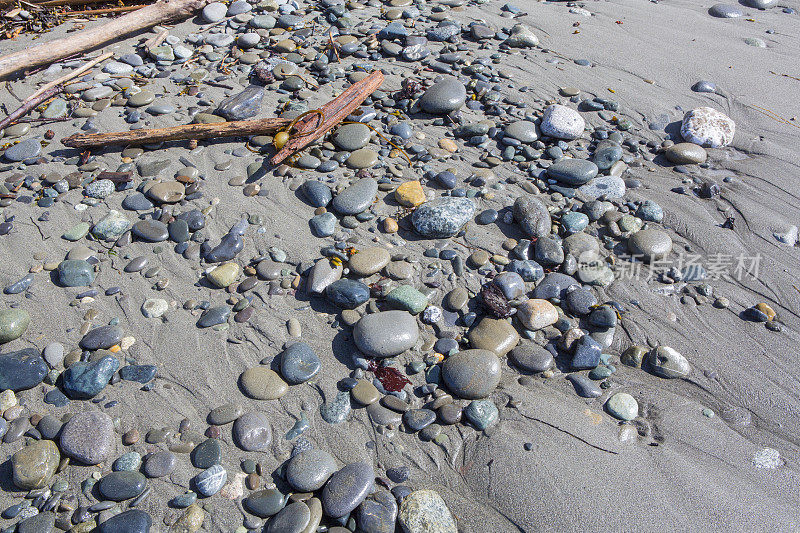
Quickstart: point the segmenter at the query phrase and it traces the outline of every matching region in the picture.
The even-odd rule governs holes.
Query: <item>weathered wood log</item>
[[[281,118],[266,118],[251,120],[202,124],[192,124],[167,128],[151,129],[144,129],[121,132],[90,134],[75,134],[62,140],[62,144],[69,147],[80,148],[100,147],[110,145],[132,145],[184,140],[196,140],[214,138],[247,136],[275,132],[289,125],[290,120]]]
[[[117,18],[98,26],[83,30],[77,33],[0,57],[0,80],[24,69],[50,64],[66,57],[93,49],[115,40],[168,21],[188,17],[206,5],[209,0],[158,0],[157,2]]]

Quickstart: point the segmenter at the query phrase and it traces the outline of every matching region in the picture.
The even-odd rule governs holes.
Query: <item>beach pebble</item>
[[[52,440],[42,440],[32,442],[14,453],[11,457],[11,467],[14,485],[22,490],[30,490],[44,487],[55,473],[60,461],[60,454],[58,448]]]
[[[246,509],[251,513],[262,518],[273,516],[280,512],[286,504],[286,496],[276,489],[265,489],[250,494],[243,502]]]
[[[220,491],[227,480],[227,471],[220,465],[215,465],[199,473],[194,479],[194,484],[199,494],[206,497],[211,496]]]
[[[364,462],[355,462],[347,465],[332,475],[323,488],[321,499],[325,513],[332,517],[340,517],[346,515],[360,505],[372,490],[374,485],[374,473],[372,465]]]
[[[273,400],[282,397],[288,390],[288,385],[277,373],[267,367],[260,366],[247,369],[240,375],[240,382],[243,392],[249,397],[260,400]]]
[[[8,343],[21,337],[27,330],[31,321],[28,311],[21,309],[4,309],[0,311],[0,344]]]
[[[472,400],[463,411],[464,416],[477,430],[482,431],[486,429],[496,422],[499,416],[499,411],[496,405],[488,398],[483,400]]]
[[[234,424],[232,432],[235,441],[239,447],[246,451],[264,451],[268,448],[272,440],[272,430],[268,418],[262,413],[251,412],[245,414],[238,418]]]
[[[538,345],[529,343],[519,345],[512,350],[509,355],[510,359],[517,367],[530,372],[543,372],[553,367],[554,361],[552,354],[544,348]]]
[[[709,10],[709,14],[715,17],[722,18],[737,18],[743,16],[743,13],[739,7],[731,4],[714,4]]]
[[[38,139],[28,139],[11,146],[5,150],[4,155],[7,160],[14,162],[22,161],[36,157],[41,153],[41,145]]]
[[[130,509],[115,515],[100,523],[97,529],[98,533],[149,533],[152,523],[152,517],[146,512],[139,509]]]
[[[432,490],[420,490],[409,493],[401,502],[397,520],[405,533],[457,533],[458,529],[455,521],[445,502],[437,492]]]
[[[691,371],[691,366],[684,356],[672,348],[667,346],[658,346],[649,352],[646,360],[651,370],[657,375],[664,378],[682,378],[687,376]]]
[[[498,386],[501,376],[500,361],[493,351],[481,349],[470,349],[459,352],[447,358],[442,366],[442,377],[449,390],[460,398],[469,399],[481,399],[489,395]]]
[[[264,533],[303,533],[311,518],[311,511],[306,503],[299,500],[284,507],[278,514],[271,518],[264,530]]]
[[[116,471],[105,475],[98,483],[98,490],[102,497],[108,500],[115,501],[122,501],[134,498],[143,492],[147,483],[146,477],[139,472],[133,471]]]
[[[509,35],[504,42],[507,45],[511,47],[524,48],[536,47],[539,43],[539,39],[531,29],[527,25],[521,24],[517,24],[512,27]]]
[[[358,509],[358,522],[360,529],[367,533],[394,533],[396,528],[396,520],[398,509],[398,504],[394,497],[388,492],[384,490],[378,490],[367,497],[361,504]]]
[[[444,197],[427,202],[415,210],[412,216],[412,222],[415,230],[421,235],[428,238],[448,238],[457,234],[461,229],[473,216],[476,208],[474,203],[471,199],[465,198]]]
[[[293,488],[301,492],[313,492],[320,489],[337,469],[337,465],[335,459],[326,451],[319,449],[310,449],[302,452],[291,458],[286,467],[286,479]]]
[[[378,190],[378,185],[374,178],[362,178],[353,183],[336,196],[331,203],[331,208],[338,213],[345,215],[354,215],[362,212],[367,209],[372,202]]]
[[[636,258],[648,261],[664,258],[671,252],[673,244],[670,235],[662,230],[653,228],[641,230],[631,235],[628,240],[628,250]]]
[[[114,429],[111,417],[101,411],[90,410],[74,414],[63,427],[60,438],[60,447],[64,454],[84,464],[92,465],[104,462],[113,453],[115,445]]]
[[[703,146],[715,148],[726,146],[733,141],[735,132],[735,125],[734,121],[721,112],[709,107],[699,107],[688,112],[684,115],[681,126],[681,136],[688,142]]]
[[[628,421],[632,420],[638,416],[638,402],[629,393],[619,392],[611,396],[606,403],[605,406],[609,414],[621,420]]]
[[[664,156],[671,162],[678,165],[693,164],[697,164],[705,162],[707,158],[707,151],[702,147],[693,143],[678,143],[671,146],[664,151]]]
[[[419,335],[419,331],[416,321],[412,315],[405,311],[397,310],[390,310],[366,315],[359,320],[354,329],[353,334],[354,341],[359,350],[368,356],[381,358],[392,357],[402,353],[415,345]]]
[[[585,126],[585,122],[582,116],[576,111],[568,107],[558,104],[554,104],[547,107],[544,112],[541,123],[540,128],[544,135],[560,139],[571,140],[579,138],[583,133]]]
[[[425,92],[420,99],[419,103],[423,110],[432,114],[448,114],[462,107],[467,96],[465,87],[463,83],[457,79],[452,77],[447,77],[435,83],[429,88]]]
[[[280,357],[280,366],[281,374],[286,381],[290,384],[297,384],[305,382],[314,377],[319,371],[321,366],[320,361],[312,348],[308,345],[302,342],[297,342],[287,347],[282,353]]]

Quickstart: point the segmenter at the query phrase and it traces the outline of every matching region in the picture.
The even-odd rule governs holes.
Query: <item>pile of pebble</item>
[[[447,446],[453,426],[490,435],[510,406],[497,393],[506,378],[524,385],[569,381],[577,394],[619,421],[621,440],[637,440],[642,424],[636,395],[613,381],[622,364],[670,380],[692,373],[690,361],[670,345],[614,345],[617,329],[631,304],[605,300],[604,291],[631,264],[649,265],[669,257],[678,246],[657,202],[626,200],[626,191],[643,187],[628,168],[677,169],[713,166],[713,150],[731,144],[736,128],[729,116],[706,106],[688,111],[676,139],[661,131],[661,141],[644,139],[658,129],[637,123],[616,101],[565,87],[549,100],[534,99],[503,61],[508,55],[527,54],[534,60],[561,61],[542,48],[530,27],[512,20],[508,27],[456,23],[450,15],[478,2],[349,1],[240,0],[206,5],[191,34],[171,33],[160,46],[117,57],[41,109],[41,119],[68,121],[82,132],[247,119],[269,113],[291,118],[316,107],[317,93],[334,94],[380,67],[388,81],[330,135],[286,165],[268,167],[274,139],[265,135],[192,149],[172,171],[176,159],[165,146],[126,147],[119,152],[64,155],[48,125],[17,124],[3,130],[0,236],[48,225],[51,211],[68,204],[77,222],[53,235],[70,246],[63,258],[37,252],[37,264],[5,287],[6,308],[0,311],[0,343],[41,343],[25,333],[32,321],[43,320],[26,302],[26,292],[51,280],[87,312],[79,338],[5,351],[0,357],[0,435],[11,462],[16,502],[1,513],[19,531],[148,532],[155,520],[141,507],[155,484],[168,484],[175,468],[194,468],[190,489],[160,505],[180,512],[164,515],[169,531],[198,531],[209,517],[202,503],[212,496],[237,501],[244,520],[236,532],[362,532],[456,533],[458,524],[441,495],[428,486],[415,486],[408,466],[377,471],[371,459],[345,464],[312,442],[307,415],[331,424],[347,424],[359,408],[386,439],[403,430],[431,446]],[[139,363],[127,353],[137,340],[122,317],[103,321],[91,307],[96,300],[134,298],[143,316],[156,322],[174,313],[193,313],[198,327],[220,332],[270,317],[255,291],[272,298],[327,301],[333,327],[347,334],[355,346],[349,376],[337,383],[338,393],[301,417],[288,436],[293,452],[274,472],[249,457],[236,467],[223,462],[232,444],[242,451],[272,454],[273,428],[267,415],[230,402],[213,409],[204,422],[187,419],[176,429],[121,428],[103,391],[128,384],[147,392],[159,379],[157,365]],[[268,197],[277,186],[297,191],[296,202],[314,210],[308,221],[310,262],[273,245],[268,253],[246,257],[251,238],[269,233],[256,209],[215,237],[207,226],[223,210],[238,214],[240,207],[205,197],[204,180],[222,176],[245,197]],[[302,323],[294,317],[287,325],[292,340],[278,353],[234,377],[244,398],[271,403],[316,380],[325,360],[302,337]],[[186,270],[212,297],[175,302],[168,296],[143,297],[124,286],[134,276],[144,276],[158,293],[170,294],[170,280],[159,264],[159,254],[175,254],[196,268]],[[662,270],[656,283],[675,287],[687,299],[726,309],[727,299],[715,296],[702,267]],[[745,311],[746,317],[780,331],[778,316],[767,303],[760,303]],[[726,184],[687,182],[675,192],[714,198]],[[75,486],[66,480],[74,465],[100,465]],[[202,151],[216,150],[212,172],[201,171]],[[240,158],[250,161],[243,176],[229,171]],[[77,63],[68,61],[46,69],[45,78]],[[506,4],[503,14],[511,20],[522,13]],[[715,5],[713,16],[735,16]]]

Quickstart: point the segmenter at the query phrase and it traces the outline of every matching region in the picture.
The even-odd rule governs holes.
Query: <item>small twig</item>
[[[770,71],[771,74],[789,78],[798,81],[800,81],[800,78],[792,76],[787,74],[774,72],[775,71]]]
[[[36,228],[40,234],[41,237],[43,241],[50,239],[48,238],[50,237],[45,237],[40,227],[36,223],[33,218],[34,217],[30,217],[30,219],[32,223]]]
[[[340,57],[337,49],[333,40],[332,32],[332,28],[330,28],[328,33],[330,45],[336,57],[337,62],[340,62]]]
[[[148,39],[144,42],[143,47],[148,50],[154,48],[158,46],[165,40],[169,33],[169,30],[163,30],[158,34]]]

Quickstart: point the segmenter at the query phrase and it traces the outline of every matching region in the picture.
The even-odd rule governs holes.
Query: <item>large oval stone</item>
[[[61,285],[67,287],[73,287],[88,286],[94,281],[95,273],[93,267],[87,261],[80,259],[68,259],[61,262],[57,269],[58,280]]]
[[[152,523],[152,518],[147,512],[137,509],[130,509],[114,516],[103,522],[98,526],[97,533],[149,533]]]
[[[413,492],[403,499],[399,509],[398,521],[405,533],[458,533],[457,525],[445,502],[438,493],[432,490],[422,490]]]
[[[44,487],[55,473],[60,461],[60,454],[58,448],[54,442],[50,440],[35,441],[14,453],[11,459],[11,463],[14,485],[23,490],[30,490]]]
[[[23,335],[27,329],[30,323],[30,315],[26,310],[20,309],[5,309],[0,311],[0,344],[6,343],[17,339]]]
[[[147,481],[145,476],[139,472],[135,471],[118,471],[109,473],[100,480],[98,484],[98,489],[101,495],[108,500],[117,501],[122,501],[134,498],[143,492],[146,486]]]
[[[445,360],[442,366],[442,378],[450,391],[461,398],[468,399],[479,399],[487,397],[498,386],[501,376],[501,370],[500,361],[493,351],[479,349],[470,349],[459,352]]]
[[[347,187],[332,200],[331,207],[334,211],[344,215],[354,215],[362,212],[370,206],[378,190],[378,185],[376,180],[372,178],[362,178]]]
[[[360,351],[369,356],[382,358],[395,356],[400,354],[414,346],[418,340],[419,332],[416,319],[406,311],[392,310],[365,315],[359,320],[354,329],[353,337],[356,345]]]
[[[244,371],[240,377],[240,382],[243,392],[248,396],[255,399],[264,400],[273,400],[281,397],[288,391],[288,385],[278,374],[269,368],[260,366],[251,368]]]
[[[586,183],[597,175],[598,171],[598,167],[594,162],[586,160],[570,158],[564,158],[548,167],[547,172],[548,177],[555,179],[560,182],[575,187],[582,185]]]
[[[297,342],[287,347],[281,355],[281,365],[280,363],[281,374],[285,380],[291,384],[297,384],[302,383],[314,377],[319,371],[321,365],[319,359],[313,350],[308,344],[301,342]]]
[[[326,451],[319,449],[310,449],[302,452],[291,458],[287,465],[285,473],[287,481],[297,490],[303,492],[312,492],[320,489],[337,469],[337,465],[335,460],[331,454]]]
[[[107,325],[95,328],[86,333],[80,342],[81,348],[92,351],[100,349],[108,349],[119,343],[124,335],[124,330],[119,326]]]
[[[109,382],[114,373],[119,369],[120,363],[113,355],[105,355],[99,360],[92,362],[79,361],[72,364],[63,374],[63,391],[72,399],[88,399],[92,398],[101,392]]]
[[[427,112],[433,114],[448,114],[463,106],[467,95],[466,88],[462,82],[455,78],[451,77],[447,77],[435,83],[425,91],[419,102],[422,109]]]
[[[341,517],[353,511],[367,496],[371,492],[374,485],[374,471],[372,465],[362,462],[355,462],[347,465],[332,475],[324,487],[321,500],[326,514],[332,517]]]

